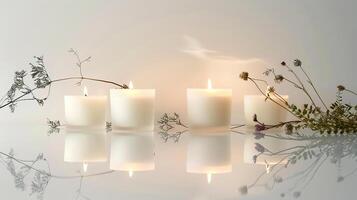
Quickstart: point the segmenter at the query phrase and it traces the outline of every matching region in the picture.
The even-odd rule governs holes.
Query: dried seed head
[[[272,86],[267,86],[267,93],[271,93],[275,92],[275,88]]]
[[[284,79],[285,78],[281,75],[276,75],[274,79],[276,83],[281,83]]]
[[[249,73],[247,72],[242,72],[239,76],[240,78],[246,81],[247,79],[248,81]]]
[[[293,132],[293,128],[294,128],[292,124],[289,123],[284,126],[285,132],[287,135],[291,135]]]
[[[257,119],[257,115],[255,113],[253,116],[253,121],[255,122],[259,121]]]
[[[294,66],[299,67],[303,64],[302,63],[301,60],[297,59],[295,59],[293,63],[294,63]]]
[[[341,85],[338,85],[337,87],[338,91],[344,91],[345,89],[345,87]]]

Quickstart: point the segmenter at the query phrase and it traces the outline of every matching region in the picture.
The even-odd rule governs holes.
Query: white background
[[[77,49],[83,57],[92,56],[92,61],[83,67],[85,76],[107,79],[126,84],[132,79],[136,88],[155,88],[157,93],[157,118],[164,112],[178,112],[185,116],[185,101],[186,87],[206,87],[208,77],[212,79],[214,87],[233,89],[234,96],[233,121],[239,123],[243,120],[242,105],[243,94],[257,94],[255,87],[237,78],[240,71],[248,71],[258,77],[262,77],[262,73],[267,67],[276,66],[281,70],[279,64],[282,60],[291,61],[296,58],[300,58],[328,103],[335,99],[336,85],[341,84],[353,89],[357,89],[356,74],[357,26],[355,22],[357,1],[329,1],[325,0],[305,1],[240,1],[236,0],[228,1],[128,1],[70,1],[0,1],[0,92],[5,94],[12,82],[14,71],[22,69],[29,69],[28,63],[33,61],[32,57],[43,55],[52,79],[75,75],[78,75],[74,57],[66,51],[71,48]],[[40,151],[48,154],[59,172],[70,173],[76,168],[62,163],[61,136],[48,138],[45,134],[45,128],[37,128],[37,125],[44,124],[47,117],[54,119],[63,119],[63,96],[67,94],[81,94],[81,88],[74,86],[74,82],[66,82],[53,85],[51,96],[44,107],[39,107],[36,103],[26,102],[19,104],[15,114],[11,114],[7,109],[0,110],[0,123],[4,124],[1,133],[1,151],[8,151],[12,146],[22,156],[33,156]],[[176,154],[183,156],[181,150],[168,144],[161,147],[165,149],[162,160],[176,161],[170,164],[163,163],[163,173],[158,172],[142,180],[141,184],[130,183],[118,183],[126,174],[110,176],[89,180],[87,191],[94,199],[190,199],[207,199],[206,195],[213,189],[207,188],[203,177],[193,178],[192,185],[186,182],[192,178],[184,173],[184,168],[170,168],[173,163],[180,163],[183,157],[175,158]],[[323,175],[307,193],[304,199],[348,199],[356,195],[352,188],[356,183],[356,178],[337,186],[333,177],[325,176],[331,173],[335,173],[335,169],[322,171]],[[233,199],[238,198],[237,188],[260,170],[251,170],[252,175],[241,172],[248,166],[238,165],[230,177],[232,181],[222,181],[217,190],[222,192],[209,195],[213,199]],[[70,199],[77,182],[58,181],[49,186],[48,199]],[[11,178],[5,170],[0,181],[2,197],[6,199],[28,199],[28,194],[14,190]],[[291,87],[277,87],[284,94],[288,94],[292,102],[299,103],[307,101],[300,93]],[[84,82],[88,87],[90,95],[108,94],[108,90],[112,86]],[[346,101],[356,103],[356,98],[346,95]],[[116,188],[117,184],[127,186],[128,190]],[[174,178],[167,179],[168,174],[173,174]],[[250,196],[246,199],[262,198]],[[148,180],[158,181],[156,185]]]

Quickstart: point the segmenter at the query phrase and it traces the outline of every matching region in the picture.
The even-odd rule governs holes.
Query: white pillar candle
[[[261,152],[258,152],[255,148],[257,143],[261,145],[265,148],[272,152],[277,152],[283,150],[285,147],[285,141],[273,138],[262,138],[258,140],[255,139],[254,136],[247,136],[244,142],[244,162],[248,164],[254,164],[253,156],[257,155]],[[262,155],[262,154],[258,156],[255,164],[264,165],[268,164],[269,166],[274,165],[278,163],[280,164],[284,164],[288,161],[286,160],[281,160],[286,156],[284,155],[277,155],[273,156],[267,155]]]
[[[65,116],[67,126],[82,127],[90,126],[93,127],[105,127],[106,105],[106,96],[82,96],[64,96],[65,106]]]
[[[154,170],[155,168],[154,158],[155,154],[154,149],[154,141],[152,132],[140,133],[122,133],[112,132],[111,137],[111,142],[110,165],[110,169],[115,170],[127,171],[131,174],[136,171],[143,171]]]
[[[273,125],[282,122],[286,120],[287,112],[285,109],[268,99],[266,100],[265,101],[266,97],[262,95],[245,95],[244,98],[244,107],[245,121],[248,126],[255,126],[256,124],[257,123],[253,121],[253,117],[255,113],[257,115],[257,119],[262,123],[269,125]],[[288,96],[283,94],[282,98],[286,101],[288,101]],[[270,97],[275,101],[279,102],[279,100],[275,97]]]
[[[66,129],[65,139],[64,162],[76,162],[80,163],[97,162],[105,162],[107,159],[106,145],[105,136],[105,130],[83,129],[78,130],[70,129]]]
[[[231,156],[231,149],[230,134],[217,134],[215,135],[191,135],[188,142],[187,153],[186,168],[188,173],[195,173],[206,174],[208,182],[210,182],[211,176],[213,174],[227,173],[232,171]]]
[[[208,89],[187,89],[187,102],[188,120],[190,129],[195,130],[218,131],[222,131],[229,130],[230,126],[231,116],[231,105],[232,89],[212,89],[211,83],[209,79],[208,84]]]
[[[133,89],[130,87],[132,89],[111,89],[110,92],[111,116],[112,125],[113,129],[117,130],[136,131],[152,131],[154,128],[154,115],[155,89]]]

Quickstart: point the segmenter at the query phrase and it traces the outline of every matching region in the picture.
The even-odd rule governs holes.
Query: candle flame
[[[88,164],[88,163],[83,162],[83,172],[87,172]]]
[[[131,80],[129,83],[129,89],[133,89],[134,88],[133,83]]]
[[[86,86],[85,85],[83,90],[84,96],[88,96],[88,91]]]
[[[133,171],[131,169],[129,172],[129,176],[131,179],[133,175]]]
[[[207,175],[207,180],[208,184],[210,184],[212,179],[212,175],[213,174],[209,173]]]
[[[208,79],[208,89],[212,89],[212,83],[211,79]]]

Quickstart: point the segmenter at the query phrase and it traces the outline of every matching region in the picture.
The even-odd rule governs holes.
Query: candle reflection
[[[231,150],[230,135],[228,134],[218,133],[215,135],[206,135],[202,134],[194,135],[190,135],[188,143],[187,152],[187,158],[186,162],[187,172],[190,173],[206,174],[208,183],[211,183],[213,174],[227,173],[232,171],[231,156]]]
[[[86,171],[89,162],[105,162],[107,159],[106,154],[105,135],[103,130],[71,130],[67,129],[65,135],[64,162],[78,162],[83,164],[83,171]]]
[[[84,173],[87,172],[88,167],[88,163],[84,162],[83,163],[83,171]]]
[[[211,79],[208,79],[208,89],[212,89],[212,83]]]
[[[111,136],[111,142],[110,165],[110,169],[114,170],[127,171],[130,177],[132,177],[135,171],[149,171],[155,169],[154,156],[154,141],[152,132],[136,133],[128,133],[114,132]]]

